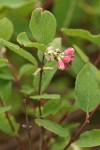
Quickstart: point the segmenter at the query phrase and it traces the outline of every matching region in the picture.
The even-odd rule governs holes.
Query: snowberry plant
[[[97,69],[89,62],[89,60],[83,53],[76,45],[72,46],[73,47],[62,48],[61,41],[61,37],[55,37],[57,23],[55,18],[51,12],[42,10],[41,8],[37,8],[32,13],[29,25],[30,31],[32,32],[33,38],[32,40],[29,40],[26,32],[20,33],[17,38],[17,42],[21,45],[19,46],[8,41],[13,33],[13,25],[7,18],[1,19],[0,26],[9,26],[9,28],[5,28],[5,31],[0,32],[0,69],[9,70],[11,75],[8,74],[4,76],[8,81],[10,77],[10,81],[5,83],[3,80],[1,83],[4,88],[0,92],[0,104],[1,102],[0,111],[1,115],[0,122],[0,129],[6,133],[15,137],[20,146],[22,150],[28,149],[32,150],[34,146],[33,143],[33,135],[34,129],[33,122],[40,128],[39,133],[37,145],[36,144],[35,149],[42,150],[66,150],[71,147],[73,150],[80,149],[80,147],[91,147],[100,145],[100,130],[95,129],[91,131],[85,132],[81,134],[86,125],[90,123],[90,119],[100,106],[100,100],[99,77],[99,73]],[[77,103],[79,108],[83,110],[86,114],[86,119],[82,126],[78,128],[75,134],[71,138],[71,129],[76,126],[75,124],[69,125],[66,122],[62,123],[62,120],[66,118],[69,112],[68,108],[69,104],[65,98],[64,103],[60,98],[62,97],[58,94],[50,94],[46,92],[46,90],[57,70],[61,71],[70,71],[75,76],[77,75],[76,79],[75,90],[75,95],[73,98]],[[26,117],[23,124],[17,123],[8,111],[11,109],[11,106],[6,106],[6,102],[8,101],[9,94],[12,87],[12,83],[15,83],[20,92],[23,103],[24,112]],[[5,51],[10,50],[21,56],[31,63],[23,65],[20,69],[18,75],[15,70],[15,67]],[[19,133],[19,129],[23,128],[26,130],[28,139],[28,144],[26,147],[22,140]],[[32,78],[33,82],[33,87],[30,87],[30,84],[26,86],[21,80],[25,74],[29,74],[29,78]],[[37,56],[33,55],[33,52],[28,52],[21,47],[25,47],[26,49],[30,49],[37,48]],[[31,112],[32,123],[30,125],[30,118],[29,120],[30,110]],[[54,119],[55,115],[59,118],[59,115],[61,118],[60,120]],[[62,32],[67,33],[67,29],[62,29]],[[65,112],[64,116],[61,115],[64,110]],[[34,107],[30,107],[31,104]],[[73,111],[76,108],[72,108]],[[34,38],[35,42],[33,42]],[[5,35],[8,34],[8,36]]]

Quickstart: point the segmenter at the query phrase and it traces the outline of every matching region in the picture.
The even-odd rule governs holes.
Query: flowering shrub
[[[65,38],[70,36],[74,37],[79,37],[98,45],[100,40],[100,35],[95,36],[91,34],[88,31],[80,29],[69,29],[68,26],[72,20],[68,19],[74,11],[74,8],[77,2],[73,0],[68,1],[64,0],[58,0],[55,4],[47,2],[48,5],[44,5],[44,9],[40,8],[40,3],[34,2],[34,11],[33,8],[33,0],[16,2],[16,5],[5,0],[5,2],[1,2],[1,9],[8,8],[8,17],[3,17],[0,21],[0,132],[0,136],[5,136],[4,141],[9,138],[10,143],[5,148],[9,150],[14,149],[31,150],[85,150],[84,148],[100,146],[100,127],[96,128],[93,127],[89,132],[88,129],[84,130],[87,125],[91,123],[92,116],[97,112],[99,113],[100,101],[100,75],[99,66],[97,70],[100,58],[100,54],[94,64],[92,64],[87,55],[77,45],[77,41],[67,39],[67,43]],[[81,116],[79,117],[86,120],[83,123],[79,120],[75,122],[73,121],[76,117],[77,113]],[[49,5],[54,5],[52,14],[51,11],[47,11]],[[69,16],[65,17],[65,11],[69,9]],[[3,150],[5,145],[1,141],[0,148]],[[29,18],[30,12],[32,12],[30,22],[25,18]],[[14,137],[17,141],[12,142]],[[29,28],[25,26],[29,23]],[[17,42],[15,39],[17,32]],[[20,25],[20,33],[18,29]],[[66,24],[66,17],[68,22]],[[68,6],[64,4],[68,3]],[[73,83],[75,79],[75,85]],[[17,23],[17,18],[19,18]]]

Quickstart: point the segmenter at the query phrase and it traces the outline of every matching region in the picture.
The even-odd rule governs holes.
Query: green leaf
[[[48,11],[42,11],[42,9],[40,8],[38,8],[34,10],[31,17],[30,24],[29,26],[34,38],[35,38],[35,40],[43,44],[49,44],[53,39],[55,35],[56,29],[56,21],[52,13]]]
[[[0,113],[3,113],[10,110],[11,108],[11,106],[6,106],[4,107],[0,107]]]
[[[98,129],[93,129],[95,130],[85,132],[81,134],[80,139],[75,143],[77,144],[81,147],[89,147],[100,146],[100,130]]]
[[[81,29],[69,29],[63,28],[62,31],[63,32],[67,35],[70,36],[75,37],[79,37],[89,41],[95,44],[100,45],[100,34],[98,35],[93,35],[88,31]]]
[[[22,66],[19,71],[19,77],[21,77],[25,75],[31,75],[29,74],[33,75],[32,74],[36,69],[36,67],[34,65],[30,64],[26,64]]]
[[[84,53],[78,46],[74,45],[73,46],[75,50],[75,57],[73,65],[72,65],[70,69],[69,67],[69,72],[74,76],[76,77],[77,75],[85,65],[88,61],[89,63],[89,59],[88,58]]]
[[[45,117],[51,114],[53,114],[53,115],[57,113],[61,107],[62,102],[61,99],[56,99],[54,100],[55,99],[48,101],[44,106],[43,108],[42,117]]]
[[[60,99],[60,95],[56,94],[41,94],[43,95],[30,96],[31,99],[39,99],[37,100],[44,99]]]
[[[59,0],[55,1],[55,4],[53,10],[54,15],[57,21],[57,24],[58,28],[64,27],[68,27],[72,19],[74,11],[76,5],[76,1],[74,0],[66,0],[68,1],[64,0]]]
[[[20,33],[17,37],[17,40],[20,44],[21,45],[25,46],[26,48],[27,46],[28,45],[31,43],[32,43],[28,38],[26,32],[22,32],[24,33]]]
[[[1,80],[0,81],[0,96],[3,100],[7,101],[10,96],[11,96],[12,90],[12,82],[11,81]]]
[[[24,33],[19,34],[17,38],[17,40],[20,44],[25,46],[26,47],[34,47],[42,51],[42,52],[46,50],[47,47],[43,44],[36,42],[31,42],[28,38],[26,32],[22,32]]]
[[[9,135],[13,135],[13,136],[17,134],[19,128],[19,124],[15,121],[14,117],[10,115],[10,119],[15,129],[15,131],[12,131],[11,127],[5,115],[6,114],[0,114],[0,130]]]
[[[48,45],[52,46],[56,49],[57,48],[61,49],[61,38],[56,38]]]
[[[0,56],[0,65],[5,64],[8,62],[7,59],[3,58],[3,56]]]
[[[88,113],[89,112],[90,112],[97,106],[100,101],[100,91],[98,83],[96,76],[97,70],[94,66],[89,63],[87,63],[83,68],[78,75],[76,79],[75,92],[75,97],[81,109]]]
[[[37,62],[36,59],[32,56],[33,55],[28,52],[19,47],[19,46],[7,41],[2,39],[1,37],[0,39],[0,44],[6,46],[8,48],[12,51],[16,53],[26,59],[32,63],[37,66]]]
[[[33,88],[28,85],[24,84],[26,85],[23,85],[21,90],[20,91],[25,94],[30,95],[32,92],[33,94],[34,89],[33,91]]]
[[[28,4],[28,3],[33,1],[34,2],[36,0],[31,0],[27,1],[23,0],[13,0],[15,1],[9,0],[0,0],[0,7],[3,8],[1,7],[6,7],[14,9],[19,8],[23,6]]]
[[[9,19],[5,18],[4,18],[0,20],[0,38],[2,38],[8,41],[11,37],[13,33],[13,29],[14,31],[13,26],[13,25]],[[0,4],[1,6],[1,2]]]
[[[50,131],[55,133],[57,135],[63,137],[68,137],[68,131],[63,128],[63,127],[56,123],[49,120],[40,119],[36,119],[35,121],[37,125],[38,124],[40,126],[44,127],[45,129],[50,130]]]
[[[48,86],[54,75],[57,69],[57,65],[56,62],[50,62],[46,64],[45,67],[53,67],[54,69],[49,71],[49,74],[48,71],[43,71],[42,82],[42,83],[41,86],[42,84],[41,90],[41,94],[44,90],[45,92],[45,90]],[[34,87],[37,92],[39,88],[39,86],[40,72],[34,79]]]
[[[2,66],[4,67],[0,68],[0,79],[9,80],[14,80],[14,78],[11,73],[8,67],[9,66]],[[0,66],[1,66],[1,65],[0,64]]]

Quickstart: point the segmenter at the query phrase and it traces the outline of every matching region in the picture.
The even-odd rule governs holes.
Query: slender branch
[[[13,124],[11,120],[8,112],[6,110],[5,114],[10,126],[12,131],[13,131],[14,134],[15,130],[15,129]],[[25,150],[25,147],[22,143],[18,134],[14,136],[16,137],[15,138],[17,142],[21,147],[22,150]],[[0,101],[1,105],[4,106],[5,106],[4,102],[1,100]]]
[[[27,111],[26,99],[23,100],[25,112],[26,120],[26,125],[24,125],[22,126],[26,129],[28,137],[29,146],[29,150],[32,150],[32,144],[31,131],[30,133],[32,126],[29,125],[29,121]]]
[[[39,86],[38,95],[42,94],[41,93],[41,89],[42,81],[43,70],[44,62],[44,53],[43,56],[42,60],[40,73]],[[41,114],[41,105],[40,100],[38,104],[39,108],[39,113],[41,119],[42,112]]]
[[[87,125],[88,124],[90,123],[90,120],[94,114],[98,109],[100,107],[100,103],[94,110],[95,111],[92,111],[87,117],[86,115],[86,120],[85,121],[78,131],[76,133],[70,140],[63,150],[67,150],[73,142],[74,142],[78,139],[80,135],[83,130]]]
[[[38,95],[42,94],[41,93],[42,79],[43,74],[44,60],[45,57],[43,53],[43,56],[41,66],[40,75],[39,84]],[[43,142],[43,128],[41,126],[40,131],[41,129],[40,135],[40,139],[39,150],[42,150]],[[38,102],[39,114],[40,118],[42,118],[41,104],[40,99]]]

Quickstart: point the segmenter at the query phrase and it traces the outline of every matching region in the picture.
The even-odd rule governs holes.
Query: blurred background
[[[65,35],[61,30],[61,28],[83,29],[89,31],[95,35],[100,34],[100,0],[0,0],[0,19],[7,17],[12,23],[14,27],[14,30],[10,41],[16,44],[18,44],[16,40],[18,34],[22,32],[26,32],[31,41],[35,41],[34,40],[31,33],[29,27],[29,23],[32,11],[37,7],[41,7],[45,10],[51,11],[54,15],[57,21],[57,28],[56,37],[62,37],[62,50],[64,50],[68,47],[72,47],[73,44],[77,45],[82,51],[99,70],[100,68],[100,44],[97,45],[91,42],[78,37],[73,37]],[[85,118],[85,113],[80,110],[74,98],[74,91],[76,75],[81,70],[76,69],[80,67],[80,69],[84,66],[84,62],[79,63],[81,59],[76,54],[75,62],[71,68],[67,71],[57,71],[51,82],[51,83],[47,89],[47,93],[58,93],[62,95],[62,104],[63,106],[54,117],[52,114],[51,118],[56,121],[56,120],[60,120],[61,116],[67,115],[66,110],[68,113],[68,117],[64,121],[69,125],[71,122],[72,124],[71,130],[72,134],[76,132],[78,128],[79,123],[81,124]],[[19,91],[16,87],[13,81],[13,77],[11,72],[7,66],[0,66],[0,91],[3,95],[7,105],[12,105],[11,113],[15,118],[22,125],[24,122],[25,118],[24,114],[24,110],[22,102],[22,97]],[[1,127],[0,136],[0,150],[11,150],[15,149],[17,150],[16,145],[14,148],[11,142],[15,142],[11,136],[9,140],[9,135],[3,132]],[[31,76],[32,72],[30,72],[21,76],[22,91],[20,92],[28,91],[30,95],[33,91],[33,76]],[[15,69],[16,74],[18,74],[20,69],[27,61],[20,57],[14,54],[13,52],[7,51],[7,55],[9,59],[13,64]],[[100,111],[96,111],[98,112],[93,116],[91,123],[85,130],[98,129],[100,128]],[[29,108],[28,113],[30,117],[30,123],[32,123],[32,119],[34,115],[33,109],[34,105],[29,103]],[[36,49],[30,49],[24,48],[34,55],[36,57],[37,57],[36,53]],[[100,147],[95,147],[93,148],[84,148],[79,150],[100,150]],[[24,135],[24,129],[21,129],[21,137],[26,141],[26,135]],[[2,116],[1,118],[0,127],[2,124]],[[38,140],[36,139],[33,141],[35,142]],[[36,133],[33,134],[36,136]],[[36,130],[38,130],[36,126]]]

